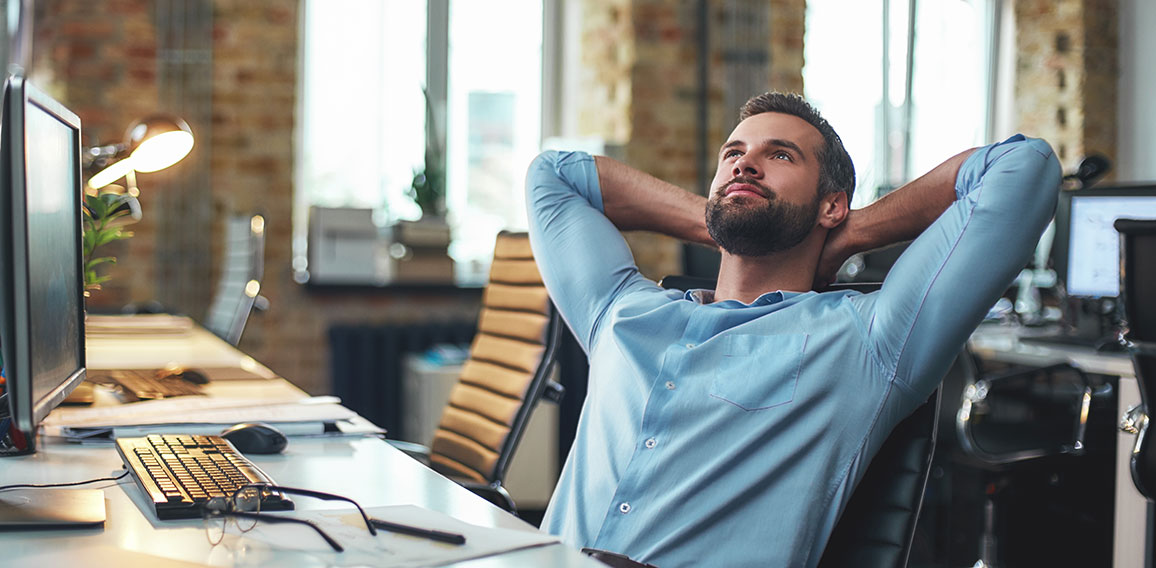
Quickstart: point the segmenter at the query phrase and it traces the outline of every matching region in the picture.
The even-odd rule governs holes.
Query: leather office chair
[[[204,323],[208,330],[233,345],[239,342],[252,309],[267,309],[268,301],[259,294],[263,272],[265,235],[264,230],[264,218],[258,215],[236,215],[225,220],[225,251],[218,283]]]
[[[1121,296],[1125,317],[1124,343],[1131,356],[1141,397],[1140,406],[1129,410],[1121,425],[1137,434],[1131,458],[1131,475],[1136,488],[1150,500],[1156,500],[1156,450],[1152,446],[1152,441],[1146,436],[1149,424],[1149,412],[1156,390],[1156,221],[1147,221],[1120,219],[1113,224],[1121,236]]]
[[[498,235],[489,280],[484,291],[476,335],[458,381],[453,389],[428,451],[416,444],[394,441],[394,445],[417,457],[426,458],[431,467],[508,511],[515,511],[514,503],[502,485],[508,467],[537,403],[544,397],[555,402],[561,398],[562,387],[550,378],[555,352],[561,336],[561,321],[547,293],[532,255],[527,233],[502,232]]]
[[[1083,370],[1066,363],[1040,367],[1016,366],[994,372],[984,370],[978,360],[966,348],[960,359],[967,376],[955,422],[961,465],[976,469],[976,493],[982,495],[982,509],[976,566],[1020,565],[1025,562],[1048,564],[1055,558],[1040,556],[1038,547],[1048,540],[1048,529],[1021,526],[1014,520],[1023,516],[1025,510],[1036,511],[1041,502],[1051,502],[1055,508],[1047,523],[1066,523],[1069,530],[1080,533],[1071,518],[1081,506],[1071,499],[1055,498],[1066,482],[1078,488],[1090,478],[1088,470],[1097,464],[1082,457],[1088,450],[1086,438],[1094,400],[1104,401],[1114,393],[1109,384],[1095,384]],[[1085,532],[1087,538],[1080,554],[1091,554],[1103,539]],[[1055,528],[1054,524],[1036,523],[1040,527]]]
[[[872,459],[835,526],[819,564],[820,568],[864,567],[904,567],[908,562],[935,449],[940,407],[940,389],[936,389],[926,401],[893,429],[878,452]],[[660,286],[669,289],[715,288],[715,280],[683,276],[668,276],[660,281]],[[828,290],[850,289],[865,293],[878,290],[880,283],[833,284]]]
[[[982,372],[976,359],[969,352],[964,354],[963,362],[970,376],[963,393],[956,419],[956,430],[961,449],[982,466],[1006,466],[1018,462],[1057,455],[1079,455],[1085,452],[1085,437],[1092,398],[1098,393],[1085,371],[1066,363],[1037,367],[1018,366],[997,372]]]

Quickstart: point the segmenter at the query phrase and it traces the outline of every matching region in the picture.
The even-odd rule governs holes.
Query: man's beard
[[[724,250],[736,256],[764,256],[789,249],[801,243],[813,229],[819,208],[819,197],[809,204],[799,205],[785,202],[770,192],[768,188],[749,179],[741,179],[743,183],[758,185],[768,197],[765,206],[759,207],[742,202],[752,198],[740,198],[724,204],[724,191],[717,192],[708,202],[706,212],[706,223],[710,236]]]

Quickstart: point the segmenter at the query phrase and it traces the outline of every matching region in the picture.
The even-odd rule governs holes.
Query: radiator
[[[343,404],[387,431],[392,439],[404,437],[402,415],[403,394],[402,389],[404,359],[407,354],[423,352],[436,344],[450,344],[469,345],[476,331],[476,320],[442,322],[429,322],[399,325],[335,325],[329,328],[330,362],[333,393],[341,399]]]

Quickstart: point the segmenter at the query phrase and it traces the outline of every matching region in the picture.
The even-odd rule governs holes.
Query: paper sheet
[[[218,434],[223,427],[244,422],[266,422],[274,425],[288,436],[383,433],[384,432],[341,404],[337,397],[323,396],[295,400],[239,398],[186,396],[120,405],[88,407],[58,407],[43,422],[45,435],[81,441],[99,438],[141,436],[157,432],[178,432],[196,434]],[[325,425],[335,425],[337,430],[327,429]]]
[[[246,541],[250,553],[275,562],[289,551],[295,560],[305,563],[332,566],[351,566],[358,565],[391,567],[436,566],[523,549],[559,543],[559,538],[540,532],[481,527],[460,521],[442,513],[411,505],[368,508],[367,513],[372,517],[413,526],[457,533],[466,536],[465,545],[452,545],[380,530],[377,536],[371,536],[357,510],[311,510],[284,514],[314,522],[346,549],[341,553],[335,552],[309,527],[283,524],[259,524],[252,530],[243,534],[231,527],[222,544],[236,547]]]

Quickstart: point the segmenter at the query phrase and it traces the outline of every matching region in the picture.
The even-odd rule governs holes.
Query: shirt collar
[[[746,304],[736,300],[727,300],[714,304],[714,291],[709,289],[695,289],[686,291],[684,298],[702,305],[711,304],[726,308],[734,308],[760,306],[774,304],[799,295],[804,294],[804,292],[779,291],[768,292],[761,295],[750,304]]]

